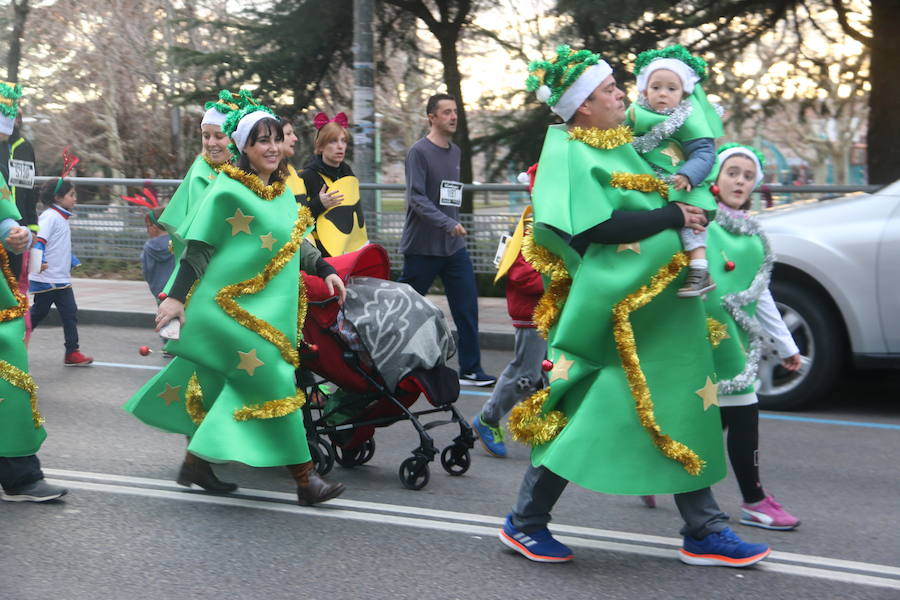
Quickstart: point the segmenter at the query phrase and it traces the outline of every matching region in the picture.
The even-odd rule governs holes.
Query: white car
[[[900,184],[899,180],[875,193],[797,202],[763,211],[758,217],[769,237],[777,259],[772,278],[772,293],[801,351],[804,365],[797,375],[781,368],[771,348],[760,366],[760,404],[762,408],[788,410],[808,407],[828,396],[845,366],[872,368],[900,368]]]

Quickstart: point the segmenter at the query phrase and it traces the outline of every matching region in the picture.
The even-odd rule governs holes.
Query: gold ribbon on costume
[[[494,281],[496,283],[504,276],[515,261],[520,251],[521,250],[526,228],[533,220],[532,214],[533,210],[532,206],[528,204],[522,213],[512,236],[508,241],[504,250]]]

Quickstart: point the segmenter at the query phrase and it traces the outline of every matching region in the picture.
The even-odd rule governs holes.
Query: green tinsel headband
[[[555,106],[566,91],[589,67],[597,64],[601,60],[599,55],[587,50],[573,51],[569,45],[562,44],[556,48],[556,56],[548,60],[542,60],[532,61],[528,67],[529,75],[525,83],[526,90],[530,92],[537,92],[538,99],[551,107]]]
[[[0,81],[0,114],[1,114],[11,119],[15,118],[18,112],[18,107],[17,102],[22,96],[22,90],[20,84],[14,84],[10,82]]]
[[[635,62],[634,74],[637,75],[650,63],[655,59],[664,58],[676,59],[688,65],[696,74],[701,84],[707,79],[707,65],[706,61],[699,57],[692,55],[687,49],[680,45],[673,45],[661,49],[644,51],[639,54]]]

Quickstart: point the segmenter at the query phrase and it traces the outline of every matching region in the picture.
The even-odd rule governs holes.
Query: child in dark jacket
[[[544,291],[542,276],[526,262],[520,249],[526,222],[530,221],[530,206],[523,214],[518,227],[506,251],[509,254],[516,252],[514,260],[506,272],[507,277],[506,294],[508,311],[515,329],[514,348],[514,357],[501,374],[491,396],[485,404],[480,414],[473,419],[473,427],[488,453],[497,457],[505,457],[507,452],[499,422],[517,403],[525,399],[546,384],[542,363],[546,356],[547,342],[539,336],[533,320],[534,310]],[[506,261],[501,261],[498,278],[503,276]]]
[[[165,207],[157,207],[150,210],[145,217],[146,230],[149,238],[145,243],[140,257],[143,276],[149,287],[151,293],[159,303],[159,296],[172,273],[175,265],[174,255],[170,247],[170,238],[158,220]]]

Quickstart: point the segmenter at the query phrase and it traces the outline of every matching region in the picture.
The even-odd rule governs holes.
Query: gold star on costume
[[[263,245],[261,247],[266,249],[273,250],[273,244],[278,240],[272,236],[271,232],[260,236],[261,241]]]
[[[713,348],[718,347],[719,344],[726,339],[730,339],[730,336],[727,332],[727,326],[711,317],[707,317],[708,338]]]
[[[174,402],[180,401],[180,396],[181,386],[172,386],[166,382],[165,389],[162,393],[158,394],[158,397],[164,400],[167,406],[171,405]]]
[[[234,216],[224,219],[231,224],[232,230],[232,236],[233,236],[240,232],[251,234],[249,224],[255,217],[251,215],[244,215],[239,207],[235,212]]]
[[[239,364],[237,368],[245,370],[249,376],[253,376],[256,369],[265,364],[257,358],[256,349],[253,349],[248,352],[237,351],[239,355]]]
[[[213,180],[216,178],[216,174],[214,173],[212,173],[207,176],[209,180]]]
[[[9,188],[4,186],[0,192],[1,195],[2,193],[2,199],[7,200],[11,199],[11,193]]]
[[[670,157],[673,167],[684,161],[684,157],[683,153],[678,145],[671,141],[666,148],[660,152],[663,155]]]
[[[703,407],[704,411],[708,410],[711,405],[719,406],[717,394],[717,388],[716,384],[712,382],[711,378],[707,376],[705,385],[701,389],[694,392],[703,399]]]
[[[556,380],[569,380],[569,371],[574,363],[574,360],[569,360],[565,358],[564,354],[560,354],[559,358],[555,361],[552,369],[550,373],[549,382],[552,382]]]
[[[617,253],[618,253],[630,250],[637,254],[641,253],[640,245],[639,241],[626,244],[619,244],[617,248]]]

